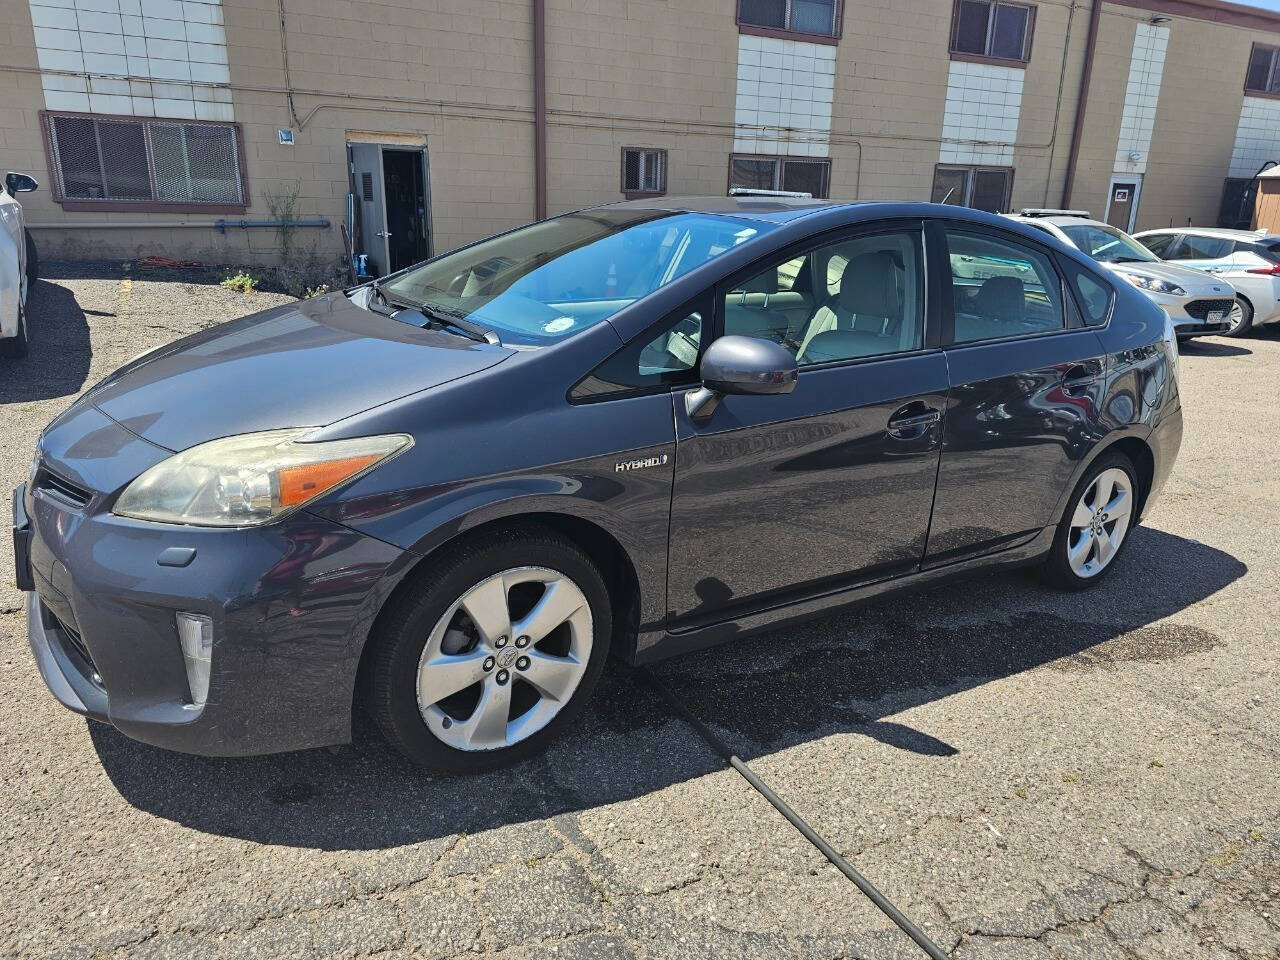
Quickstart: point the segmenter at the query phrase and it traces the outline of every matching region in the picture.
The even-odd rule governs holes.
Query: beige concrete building
[[[0,167],[33,173],[43,186],[23,201],[45,257],[160,256],[232,263],[276,258],[280,240],[271,220],[298,221],[295,242],[337,257],[347,223],[358,251],[381,272],[544,215],[627,196],[723,193],[732,186],[800,190],[845,199],[934,199],[995,209],[1071,205],[1131,229],[1236,219],[1258,168],[1280,157],[1280,15],[1209,0],[225,0],[0,0]]]

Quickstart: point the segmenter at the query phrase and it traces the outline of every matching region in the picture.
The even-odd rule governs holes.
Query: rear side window
[[[1060,264],[1067,276],[1068,284],[1078,303],[1086,324],[1092,326],[1104,324],[1109,316],[1112,304],[1113,290],[1105,280],[1080,267],[1075,263],[1063,258]]]
[[[1065,328],[1065,315],[1059,276],[1048,255],[1012,239],[948,229],[947,240],[953,290],[954,314],[954,342],[962,343],[1050,332]]]
[[[661,321],[612,356],[576,385],[570,393],[570,399],[576,401],[606,399],[694,382],[702,347],[710,330],[712,298],[708,292]]]
[[[1235,245],[1235,251],[1252,254],[1262,258],[1274,264],[1280,264],[1280,245],[1272,245],[1261,243],[1238,241]]]

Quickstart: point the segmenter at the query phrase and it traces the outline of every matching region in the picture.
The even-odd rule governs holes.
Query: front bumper
[[[21,559],[22,542],[29,556],[27,615],[30,646],[43,679],[56,698],[74,712],[111,724],[134,739],[179,751],[210,755],[247,755],[305,748],[349,741],[352,696],[361,649],[373,619],[407,555],[401,549],[306,513],[257,529],[211,529],[148,523],[116,517],[94,500],[77,510],[39,486],[14,492],[28,523],[20,532],[15,508],[15,559]],[[215,631],[210,689],[204,706],[193,705],[174,619],[179,610],[211,616]],[[173,546],[194,549],[195,557],[185,566],[161,565],[159,555]]]
[[[1222,297],[1179,297],[1143,291],[1149,297],[1166,310],[1172,321],[1176,335],[1181,339],[1198,336],[1221,334],[1230,328],[1230,308],[1234,303],[1234,299]],[[1208,320],[1212,310],[1225,310],[1223,317],[1217,321]]]

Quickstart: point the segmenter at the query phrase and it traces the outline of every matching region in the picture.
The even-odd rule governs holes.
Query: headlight
[[[1186,296],[1186,291],[1177,285],[1158,278],[1125,273],[1125,278],[1134,285],[1147,291],[1174,296]]]
[[[161,522],[213,526],[253,526],[270,522],[363,473],[412,444],[408,435],[392,435],[307,443],[299,440],[315,428],[295,428],[234,436],[203,443],[175,455],[144,472],[125,489],[113,509],[117,515]]]

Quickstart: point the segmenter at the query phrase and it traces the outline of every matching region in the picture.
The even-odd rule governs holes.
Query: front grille
[[[1228,318],[1235,304],[1234,299],[1221,299],[1219,300],[1204,300],[1194,301],[1186,305],[1186,312],[1191,316],[1202,321],[1206,319],[1209,313],[1215,311],[1222,311],[1224,321]]]
[[[56,499],[76,509],[82,508],[89,502],[91,495],[89,491],[53,473],[47,468],[42,467],[37,475],[35,483],[36,488],[47,493]]]
[[[68,646],[83,659],[92,672],[96,674],[96,667],[79,631],[55,615],[54,619]]]

